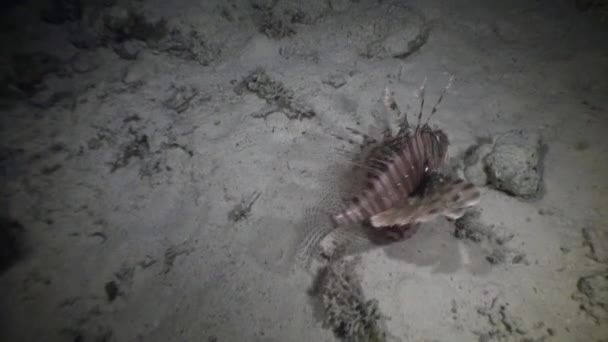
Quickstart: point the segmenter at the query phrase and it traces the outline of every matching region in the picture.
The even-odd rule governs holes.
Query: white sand
[[[431,29],[427,44],[406,59],[360,57],[357,50],[370,23],[358,17],[372,2],[329,1],[344,12],[327,10],[325,1],[303,7],[309,13],[325,14],[313,25],[294,24],[296,35],[278,41],[258,33],[250,17],[255,14],[247,1],[150,1],[139,5],[149,18],[166,17],[169,27],[192,27],[222,47],[222,56],[208,66],[145,48],[134,61],[120,59],[109,47],[96,50],[99,67],[66,80],[51,74],[45,80],[52,87],[69,87],[73,100],[42,109],[22,104],[2,113],[2,149],[24,149],[11,168],[4,191],[4,215],[23,224],[29,253],[0,277],[2,341],[90,341],[106,336],[106,341],[333,341],[335,336],[318,322],[306,292],[313,278],[294,261],[306,208],[314,207],[323,195],[335,191],[325,172],[339,162],[332,150],[341,144],[330,135],[359,122],[362,130],[375,119],[369,113],[378,106],[384,86],[391,85],[401,106],[419,106],[413,93],[427,77],[427,95],[433,101],[452,74],[456,79],[432,122],[446,131],[451,141],[450,154],[456,156],[482,136],[492,136],[514,128],[539,129],[549,149],[544,162],[544,198],[535,202],[525,202],[486,188],[481,203],[483,221],[514,237],[507,245],[528,262],[490,265],[480,244],[453,238],[453,226],[443,219],[423,227],[412,239],[363,254],[359,270],[367,296],[378,299],[391,334],[402,341],[477,341],[479,333],[505,329],[499,321],[495,326],[478,311],[496,299],[526,332],[507,333],[506,342],[546,336],[547,341],[608,341],[606,314],[596,323],[573,298],[580,277],[607,269],[607,264],[591,260],[580,230],[585,227],[608,231],[608,134],[608,27],[581,13],[569,1],[412,1],[408,4],[426,17]],[[273,78],[282,82],[318,114],[312,119],[290,120],[279,111],[259,120],[250,115],[266,106],[254,93],[235,94],[234,85],[260,65]],[[79,50],[70,45],[62,27],[44,24],[35,16],[30,32],[43,28],[42,41],[30,43],[66,59]],[[110,173],[122,145],[146,134],[151,152]],[[173,86],[193,86],[199,93],[180,114],[163,105]],[[241,200],[260,193],[247,218],[233,223],[227,215]],[[332,73],[342,74],[347,83],[338,89],[322,82]],[[103,287],[112,280],[119,287],[118,297],[110,302]],[[239,21],[228,22],[219,11],[224,7]],[[57,164],[62,168],[45,176],[40,170]],[[56,142],[66,147],[57,153],[48,150]],[[102,134],[98,148],[91,148],[90,140]],[[353,31],[352,42],[344,39],[347,30]],[[397,20],[407,33],[409,23]],[[123,122],[135,114],[140,120]]]

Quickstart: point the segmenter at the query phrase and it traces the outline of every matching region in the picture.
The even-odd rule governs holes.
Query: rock
[[[495,265],[504,263],[506,261],[507,257],[507,256],[504,249],[500,248],[496,248],[489,254],[491,255],[486,256],[486,260],[491,264]]]
[[[490,184],[496,189],[512,195],[527,198],[533,197],[539,193],[542,181],[541,168],[541,162],[542,144],[540,135],[521,131],[513,131],[505,134],[497,139],[491,152],[484,159],[485,164]]]
[[[271,9],[276,5],[276,1],[274,0],[251,0],[250,2],[251,6],[255,9]]]
[[[338,338],[349,341],[387,341],[387,333],[384,329],[386,316],[381,313],[376,300],[366,298],[361,286],[360,280],[355,269],[357,260],[351,261],[339,260],[319,270],[312,289],[309,293],[324,314],[324,323],[332,329]]]
[[[483,167],[479,168],[480,167],[467,167],[464,172],[464,174],[467,180],[477,186],[484,186],[488,183],[487,176]]]
[[[144,44],[139,41],[128,40],[130,41],[125,41],[121,43],[117,43],[113,45],[113,51],[121,58],[127,60],[135,60],[139,54],[142,49],[144,48]]]
[[[168,32],[166,21],[162,19],[156,20],[148,18],[142,14],[116,6],[105,12],[103,19],[105,29],[104,32],[105,39],[115,42],[122,42],[130,40],[139,40],[148,43],[153,43],[165,38]]]
[[[484,160],[488,154],[492,151],[493,145],[489,143],[481,143],[468,151],[465,157],[464,164],[465,162],[464,176],[465,174],[466,179],[477,186],[485,186],[488,181],[488,177],[486,173],[485,167]]]
[[[119,293],[119,289],[118,286],[115,281],[110,281],[106,283],[104,287],[108,301],[111,302],[115,300]]]
[[[54,0],[50,2],[50,7],[45,9],[41,12],[41,16],[43,20],[51,24],[62,24],[68,21],[75,21],[79,20],[82,16],[83,10],[82,6],[82,2],[78,0]]]
[[[40,85],[44,79],[48,74],[60,71],[61,67],[61,60],[56,56],[43,52],[37,52],[37,53],[18,55],[14,56],[13,60],[12,69],[9,78],[9,82],[13,83],[22,91],[29,95],[32,95],[40,89]]]
[[[350,8],[352,4],[352,0],[329,0],[329,6],[333,12],[343,12]]]
[[[72,70],[77,73],[87,73],[96,70],[101,64],[98,57],[95,53],[91,52],[80,52],[75,54],[72,58],[70,62]]]
[[[329,1],[309,1],[305,2],[289,1],[280,1],[272,0],[271,3],[272,7],[260,8],[261,9],[272,10],[276,13],[282,13],[287,21],[294,24],[312,25],[316,23],[321,19],[331,14],[331,10]]]
[[[582,233],[585,245],[589,247],[590,251],[590,258],[598,262],[603,263],[608,263],[608,231],[595,227],[588,228],[583,228]]]
[[[295,35],[296,33],[295,29],[292,24],[291,21],[280,15],[277,15],[272,11],[267,10],[254,17],[259,18],[258,23],[257,23],[259,31],[271,39],[276,39],[278,40]]]
[[[510,261],[514,264],[526,263],[526,255],[522,253],[520,253],[516,255]]]
[[[61,101],[72,97],[72,92],[65,90],[56,90],[50,87],[47,87],[37,93],[29,98],[29,103],[37,107],[42,108],[49,108],[55,105]]]
[[[71,88],[69,80],[55,79],[46,80],[42,86],[41,84],[40,90],[28,98],[28,102],[32,105],[41,108],[49,108],[63,101],[67,104],[73,103],[73,98],[74,94]]]
[[[213,43],[201,34],[193,30],[188,33],[185,33],[174,28],[166,37],[155,42],[148,42],[148,46],[155,49],[186,60],[192,60],[196,61],[202,65],[207,66],[214,62],[220,56],[222,51],[219,43]]]
[[[114,31],[118,31],[123,30],[123,28],[129,25],[130,19],[130,14],[128,10],[124,8],[118,6],[114,6],[104,13],[104,17],[103,20],[106,27],[110,30]]]
[[[578,280],[577,287],[580,292],[586,296],[589,300],[595,304],[600,304],[606,302],[608,299],[608,273],[604,274],[598,274],[590,275],[582,277]]]
[[[329,85],[337,89],[341,87],[346,84],[346,78],[341,74],[337,73],[333,73],[328,76],[324,81],[324,83]]]
[[[596,324],[602,324],[608,322],[608,273],[600,273],[592,274],[579,278],[577,285],[578,293],[572,295],[573,299],[577,300],[581,303],[580,308],[584,311],[594,320]]]
[[[151,66],[147,63],[143,62],[137,62],[128,66],[125,70],[122,81],[128,85],[138,85],[144,82],[146,77],[150,74],[152,70]]]
[[[168,108],[174,110],[178,113],[181,113],[188,109],[189,105],[191,101],[198,93],[197,89],[191,86],[181,86],[177,87],[172,85],[171,89],[171,93],[167,99],[162,103]]]
[[[491,238],[492,227],[484,224],[481,220],[479,211],[468,211],[462,217],[455,221],[455,227],[454,236],[459,239],[467,239],[472,241],[478,243],[484,240]]]
[[[370,10],[369,18],[361,19],[353,23],[356,28],[349,39],[353,41],[356,49],[359,54],[366,58],[406,58],[420,49],[427,41],[430,34],[430,28],[424,15],[403,4],[388,4],[378,6],[378,8],[373,10],[373,17]]]
[[[404,58],[412,54],[422,47],[426,42],[428,40],[429,30],[423,23],[418,27],[409,27],[391,34],[386,37],[382,43],[382,47],[387,55],[397,58]]]
[[[100,42],[99,38],[96,33],[89,29],[78,25],[75,29],[70,29],[68,35],[68,39],[73,46],[80,49],[92,49],[99,46]]]

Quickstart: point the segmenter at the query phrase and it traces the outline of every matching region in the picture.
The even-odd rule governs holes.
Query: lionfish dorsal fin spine
[[[427,126],[431,118],[437,111],[445,95],[452,85],[454,80],[454,76],[452,75],[451,75],[446,85],[443,89],[439,96],[437,101],[436,102],[433,106],[429,115],[424,125]]]
[[[418,91],[418,97],[420,97],[421,101],[419,110],[417,123],[416,125],[415,132],[418,132],[419,129],[424,108],[425,100],[425,92],[427,80],[426,76],[421,86]]]
[[[394,98],[394,95],[391,89],[387,86],[385,89],[383,100],[385,106],[388,113],[392,115],[397,120],[397,130],[398,128],[397,136],[405,136],[410,129],[410,125],[408,119],[407,110],[402,112]],[[390,138],[391,133],[389,128],[388,134],[384,134],[386,138]]]

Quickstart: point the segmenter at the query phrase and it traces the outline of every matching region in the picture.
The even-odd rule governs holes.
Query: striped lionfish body
[[[344,209],[331,215],[334,226],[345,226],[366,223],[377,229],[398,230],[403,231],[409,229],[411,225],[428,221],[440,215],[455,219],[463,214],[463,208],[476,204],[479,199],[479,193],[472,185],[461,180],[439,183],[436,189],[425,195],[424,187],[429,180],[429,176],[434,174],[447,162],[448,137],[442,130],[431,128],[428,123],[420,124],[424,102],[424,85],[421,89],[422,95],[418,124],[414,127],[409,125],[406,113],[401,113],[391,91],[387,87],[384,97],[384,103],[388,111],[399,118],[399,127],[396,134],[392,134],[390,127],[385,131],[383,141],[376,142],[375,146],[363,157],[362,166],[366,172],[365,185],[361,191],[354,196]],[[449,83],[432,109],[431,116],[435,112],[449,86]],[[376,141],[363,135],[371,141]]]
[[[394,207],[405,200],[419,188],[428,173],[434,171],[444,163],[449,142],[446,135],[440,130],[433,130],[426,125],[412,133],[406,134],[392,138],[371,151],[366,161],[367,175],[367,183],[364,189],[352,199],[351,203],[342,211],[331,216],[335,225],[349,225],[361,223],[374,216]]]

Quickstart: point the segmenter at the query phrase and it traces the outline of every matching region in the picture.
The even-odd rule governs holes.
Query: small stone
[[[325,83],[337,89],[341,87],[346,84],[347,81],[343,75],[335,73],[336,74],[330,74],[324,82]]]
[[[74,72],[79,73],[87,73],[95,70],[100,67],[100,62],[97,55],[92,52],[78,52],[72,57],[71,62],[71,67]]]
[[[197,89],[191,86],[180,86],[178,87],[172,86],[171,93],[169,97],[163,102],[166,107],[174,110],[178,113],[181,113],[187,110],[192,100],[197,94]]]
[[[329,5],[332,11],[339,12],[343,12],[347,10],[352,5],[352,1],[350,0],[329,0]]]
[[[53,164],[55,165],[47,166],[41,169],[41,174],[45,175],[49,175],[61,169],[62,165],[58,164]]]
[[[604,271],[599,273],[590,274],[579,278],[577,285],[578,293],[573,294],[572,298],[580,302],[580,308],[584,311],[594,320],[596,324],[604,323],[608,322],[608,310],[605,309],[608,307],[608,273]]]
[[[404,58],[410,55],[419,49],[423,45],[425,44],[428,38],[428,29],[423,22],[419,25],[413,25],[388,35],[382,43],[382,48],[385,53],[389,54],[393,57],[398,58]]]
[[[516,264],[522,263],[525,259],[525,254],[519,254],[515,256],[514,256],[511,263]]]
[[[28,100],[33,105],[40,108],[49,108],[55,105],[61,101],[70,98],[72,95],[72,93],[68,91],[56,91],[50,88],[45,88],[37,93]]]
[[[104,287],[107,296],[107,300],[111,302],[115,300],[118,295],[119,291],[117,284],[113,281],[111,281],[106,283]]]
[[[462,217],[456,220],[455,223],[456,228],[454,232],[455,237],[459,239],[467,239],[480,244],[481,241],[490,237],[492,227],[484,224],[480,219],[480,211],[470,211],[465,213]]]
[[[142,260],[137,264],[143,269],[145,269],[153,265],[157,262],[157,260],[148,255]]]
[[[127,9],[118,6],[114,6],[107,11],[106,12],[103,20],[105,25],[108,29],[116,31],[128,26],[130,19],[130,15]]]
[[[486,260],[491,264],[495,265],[504,263],[506,258],[505,252],[503,250],[496,248],[498,249],[494,249],[490,255],[486,256]]]
[[[132,40],[128,40],[121,43],[113,44],[113,51],[121,58],[127,60],[135,60],[141,51],[144,47],[144,43],[138,41]]]
[[[600,229],[596,227],[588,227],[582,229],[582,232],[584,243],[589,249],[590,253],[589,257],[594,260],[601,263],[608,263],[608,232],[604,229]]]
[[[488,182],[488,177],[486,172],[484,163],[484,159],[492,150],[492,144],[487,143],[483,143],[474,147],[468,151],[466,155],[464,160],[465,164],[464,174],[467,180],[477,186],[485,186]]]
[[[122,80],[124,84],[131,85],[138,85],[143,83],[147,75],[150,74],[150,69],[147,64],[142,62],[138,62],[130,65],[125,70],[124,75]]]
[[[271,9],[276,3],[275,1],[271,0],[251,0],[250,2],[252,7],[256,9]]]
[[[100,39],[92,30],[81,25],[79,25],[70,30],[69,28],[68,39],[73,46],[80,49],[92,49],[100,45]]]
[[[45,80],[49,74],[60,72],[62,68],[62,61],[57,57],[45,52],[36,52],[29,54],[20,54],[14,56],[9,73],[8,81],[25,93],[29,95],[33,94],[41,89],[41,85]]]

